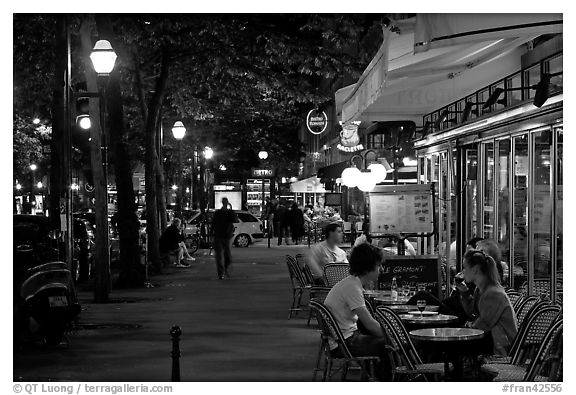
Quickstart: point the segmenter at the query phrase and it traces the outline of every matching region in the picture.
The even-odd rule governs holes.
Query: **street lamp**
[[[264,215],[265,217],[265,179],[266,178],[262,177],[262,215],[261,213],[262,220],[265,220]],[[258,154],[258,156],[262,161],[267,159],[268,157],[268,152],[264,150],[261,150]]]
[[[91,123],[90,116],[86,114],[82,114],[84,115],[79,115],[77,118],[77,122],[81,129],[85,130],[89,130],[91,127]]]
[[[106,86],[108,81],[108,77],[113,70],[117,56],[109,42],[106,40],[99,40],[95,44],[91,53],[90,58],[95,71],[98,75],[98,85],[99,91],[97,94],[100,100],[101,128],[101,137],[100,146],[102,153],[102,173],[103,183],[97,184],[96,193],[97,215],[96,220],[97,226],[96,243],[102,246],[97,249],[95,259],[97,263],[97,269],[95,272],[95,297],[96,301],[101,301],[108,298],[110,286],[110,248],[108,214],[108,176],[107,172],[108,162],[107,156],[106,97]],[[93,180],[97,183],[101,180]]]
[[[114,67],[117,56],[112,47],[109,41],[105,40],[100,40],[96,42],[92,52],[90,56],[93,66],[96,72],[99,76],[107,76],[110,74]]]
[[[179,161],[178,174],[178,178],[177,182],[180,187],[177,195],[178,205],[177,210],[177,215],[182,216],[182,202],[183,198],[182,194],[183,190],[182,179],[183,166],[182,149],[182,141],[185,135],[186,131],[184,124],[180,121],[176,121],[172,128],[172,132],[174,137],[178,142]]]
[[[207,146],[204,150],[204,155],[205,159],[209,160],[212,159],[214,153],[212,149],[211,148]]]

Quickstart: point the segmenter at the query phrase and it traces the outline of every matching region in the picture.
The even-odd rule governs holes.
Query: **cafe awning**
[[[521,45],[545,33],[562,33],[562,16],[558,14],[499,15],[489,14],[452,14],[432,15],[424,14],[399,23],[400,35],[385,29],[383,44],[357,83],[340,89],[335,95],[337,109],[341,109],[341,120],[346,123],[357,120],[366,121],[412,120],[421,126],[423,115],[471,93],[479,87],[495,81],[520,69]],[[451,30],[446,31],[435,25],[449,25]],[[450,33],[449,39],[440,35]],[[500,27],[495,30],[495,22]]]
[[[294,182],[290,184],[290,191],[294,193],[325,193],[326,191],[323,185],[318,177],[314,176],[305,179]]]
[[[326,166],[318,169],[317,176],[321,179],[325,178],[336,179],[341,177],[343,170],[350,166],[350,161],[346,161],[338,163],[332,165]]]

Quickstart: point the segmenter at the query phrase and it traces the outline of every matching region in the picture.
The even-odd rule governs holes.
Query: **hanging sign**
[[[326,129],[328,124],[328,120],[327,116],[325,112],[314,109],[307,114],[306,120],[306,124],[309,131],[313,134],[317,135],[323,133]]]
[[[360,142],[360,138],[358,134],[358,125],[353,123],[345,125],[340,133],[340,144],[337,145],[337,148],[343,151],[348,152],[354,152],[359,151],[364,149],[363,145]]]

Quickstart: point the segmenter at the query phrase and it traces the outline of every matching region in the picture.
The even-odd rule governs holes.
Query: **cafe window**
[[[386,147],[386,142],[385,133],[381,131],[377,131],[372,133],[368,135],[368,148],[375,149],[382,149]]]
[[[558,288],[562,289],[563,277],[563,129],[560,127],[555,130],[556,136],[556,207],[555,236],[556,244],[556,281],[559,285]]]
[[[464,218],[465,224],[465,239],[469,240],[475,237],[479,237],[477,220],[478,216],[478,201],[477,197],[478,191],[478,185],[477,181],[478,175],[478,150],[476,145],[464,147],[464,157],[466,165],[466,169],[465,173],[467,186],[464,192],[465,194],[465,214]]]
[[[502,261],[507,262],[509,267],[510,259],[510,243],[511,239],[510,216],[510,191],[509,184],[511,161],[511,143],[510,139],[497,141],[497,162],[496,160],[498,174],[495,178],[497,191],[497,211],[498,225],[497,229],[496,240],[500,248],[502,255]],[[510,286],[510,271],[505,269],[503,285]]]
[[[494,144],[491,142],[483,144],[483,182],[483,238],[488,238],[493,239],[494,237],[495,213],[494,200]]]
[[[513,238],[512,250],[511,254],[513,258],[513,284],[515,289],[519,289],[527,279],[528,269],[528,191],[529,173],[528,150],[528,134],[523,134],[513,138],[514,167],[513,182],[513,228],[512,232]]]
[[[552,134],[551,130],[537,131],[533,136],[534,156],[532,174],[534,175],[533,180],[533,212],[532,210],[533,224],[532,230],[533,236],[533,246],[530,250],[534,264],[534,278],[535,282],[544,279],[549,280],[551,275],[551,221],[552,212],[551,189],[551,158],[550,154],[552,145]]]

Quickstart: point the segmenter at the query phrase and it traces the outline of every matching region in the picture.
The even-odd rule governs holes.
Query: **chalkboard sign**
[[[370,235],[375,236],[389,234],[412,233],[431,233],[433,230],[432,184],[419,184],[417,185],[406,185],[376,186],[374,190],[369,194],[370,206]]]
[[[440,298],[441,284],[440,258],[436,255],[400,256],[386,256],[382,265],[383,269],[379,276],[379,288],[388,289],[390,288],[393,277],[396,277],[398,288],[407,284],[414,287],[424,286],[427,291]]]

